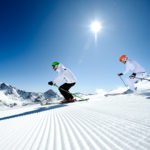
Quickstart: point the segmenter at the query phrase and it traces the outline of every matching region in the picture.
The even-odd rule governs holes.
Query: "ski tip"
[[[84,99],[80,99],[76,101],[88,101],[90,99],[88,98]]]

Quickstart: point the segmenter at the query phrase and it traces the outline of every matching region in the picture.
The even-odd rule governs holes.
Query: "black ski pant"
[[[59,90],[62,95],[63,95],[66,100],[69,100],[69,98],[73,99],[73,96],[69,93],[68,93],[70,88],[76,84],[74,83],[65,83],[59,87]]]

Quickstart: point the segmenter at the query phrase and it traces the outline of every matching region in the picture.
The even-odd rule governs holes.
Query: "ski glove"
[[[119,73],[118,76],[122,76],[123,74],[124,73]]]
[[[52,86],[53,84],[53,82],[51,81],[47,83]]]
[[[131,79],[134,79],[136,77],[136,73],[134,73],[128,77]]]

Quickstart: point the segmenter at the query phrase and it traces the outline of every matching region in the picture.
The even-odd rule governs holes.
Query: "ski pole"
[[[87,101],[85,99],[75,94],[65,90],[61,88],[60,89],[62,90],[69,94],[71,94],[71,95],[81,99],[85,101]],[[55,84],[52,86],[54,86],[58,88],[60,87],[59,86]]]
[[[119,76],[122,81],[127,89],[128,89],[128,88],[121,76]]]

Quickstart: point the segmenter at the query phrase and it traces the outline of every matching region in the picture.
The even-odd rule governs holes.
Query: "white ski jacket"
[[[61,64],[59,64],[57,70],[56,71],[58,72],[58,76],[53,80],[53,84],[57,84],[63,81],[64,79],[65,83],[75,83],[76,82],[76,78],[72,72],[67,68],[65,67]]]
[[[132,71],[137,74],[140,73],[146,73],[146,70],[139,64],[137,62],[130,59],[128,59],[126,63],[125,62],[126,68],[125,72],[122,73],[125,74],[129,72],[130,71]]]

